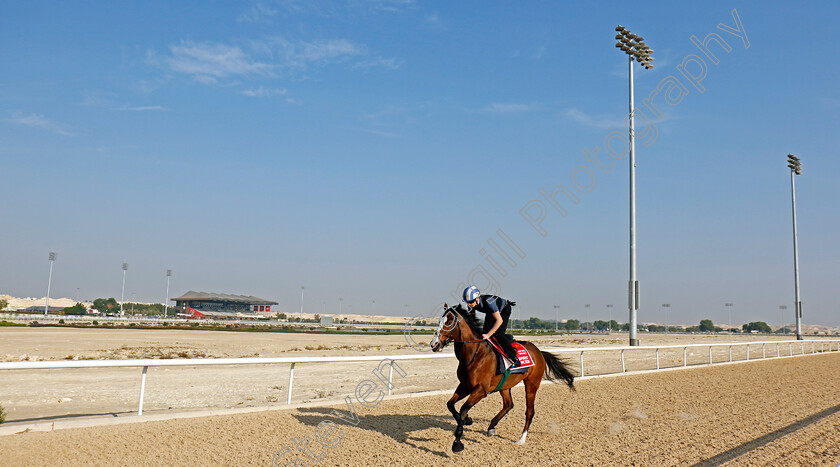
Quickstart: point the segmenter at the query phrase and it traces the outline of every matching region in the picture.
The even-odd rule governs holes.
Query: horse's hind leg
[[[458,412],[455,408],[455,404],[466,397],[470,394],[470,389],[463,384],[459,384],[450,400],[447,402],[447,406],[450,411],[455,419],[456,423],[460,421],[460,416]],[[470,425],[474,422],[467,416],[467,420],[464,421],[464,425]]]
[[[511,388],[500,391],[501,396],[503,400],[503,406],[496,416],[492,419],[487,431],[487,436],[493,436],[495,433],[495,427],[498,423],[514,406],[511,394]]]
[[[529,428],[535,411],[534,408],[535,395],[540,385],[541,377],[535,381],[533,381],[530,376],[525,380],[526,400],[526,419],[524,429],[520,439],[514,443],[520,445],[525,443]]]

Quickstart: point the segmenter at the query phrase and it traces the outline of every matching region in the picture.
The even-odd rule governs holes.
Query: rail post
[[[712,345],[710,345],[709,348],[709,365],[711,365],[713,364],[712,353]]]
[[[291,404],[292,394],[292,389],[293,379],[295,364],[293,361],[290,366],[289,381],[288,388],[287,405]]]
[[[138,416],[142,416],[143,408],[144,397],[146,378],[148,366],[144,366],[142,371],[141,380],[141,385],[139,399]]]
[[[621,357],[622,373],[626,371],[625,364],[624,354],[625,350],[623,348],[621,351]]]
[[[766,343],[763,343],[762,346],[762,358],[765,359],[766,357]]]
[[[583,357],[584,351],[581,351],[580,354],[580,375],[581,377],[584,376],[584,370]],[[622,354],[623,356],[623,352],[622,350]]]
[[[659,347],[656,350],[656,369],[659,370],[660,368]]]
[[[687,365],[687,347],[684,347],[683,364],[684,367],[688,366]]]
[[[393,383],[392,385],[393,365],[394,363],[392,359],[390,366],[389,364],[389,369],[388,390],[388,395],[390,396],[392,391]]]
[[[729,362],[732,362],[732,347],[733,346],[729,345]]]
[[[749,350],[750,352],[750,348],[748,342],[746,345],[746,360],[749,361],[750,357]]]

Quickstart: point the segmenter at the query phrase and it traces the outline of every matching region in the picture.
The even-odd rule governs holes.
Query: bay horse
[[[441,351],[449,342],[454,342],[455,353],[459,363],[457,374],[459,384],[447,405],[457,423],[452,451],[457,453],[465,449],[461,440],[465,426],[473,423],[467,412],[480,401],[497,388],[504,375],[497,373],[497,357],[489,342],[481,339],[482,328],[474,314],[468,311],[460,304],[456,307],[449,307],[444,303],[445,310],[430,345],[433,352]],[[563,361],[550,353],[540,351],[534,344],[524,341],[518,341],[529,351],[534,364],[524,373],[511,373],[499,390],[503,401],[503,407],[491,421],[487,431],[488,436],[494,436],[496,424],[514,407],[510,389],[524,380],[526,395],[525,425],[521,437],[515,444],[524,444],[534,413],[534,401],[543,377],[552,380],[559,379],[565,382],[571,390],[575,390],[573,373],[568,369]],[[467,397],[468,397],[457,412],[454,404]]]

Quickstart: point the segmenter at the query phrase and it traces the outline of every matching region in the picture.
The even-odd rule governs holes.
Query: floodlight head
[[[623,26],[619,25],[617,25],[615,29],[615,31],[621,31],[621,32],[625,31],[625,28]]]
[[[127,271],[128,267],[128,263],[122,263],[122,269],[123,271]]]
[[[167,277],[171,277],[172,275],[172,271],[171,269],[167,269],[166,271],[166,275]]]
[[[57,258],[57,253],[53,252],[50,252],[49,255],[49,261],[55,261]]]
[[[636,39],[638,36],[636,34],[630,33],[628,31],[627,36],[628,37],[632,39]]]
[[[645,68],[651,70],[649,69],[654,69],[654,65],[650,64],[651,65],[645,66]]]
[[[615,39],[618,40],[622,39],[624,36],[620,34],[616,34]]]

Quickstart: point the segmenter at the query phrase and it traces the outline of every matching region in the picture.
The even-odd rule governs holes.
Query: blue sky
[[[129,262],[125,299],[161,302],[165,296],[165,269],[173,269],[172,296],[191,290],[254,295],[277,300],[284,311],[299,311],[302,285],[305,310],[335,312],[341,296],[345,313],[376,313],[427,315],[468,279],[519,302],[521,315],[552,318],[557,304],[562,318],[605,319],[609,303],[617,321],[626,321],[628,266],[628,160],[620,152],[622,138],[611,138],[619,159],[606,154],[604,139],[623,129],[628,103],[627,57],[614,47],[614,26],[622,24],[644,37],[654,50],[655,70],[635,69],[637,108],[651,120],[648,136],[637,138],[638,268],[642,291],[641,322],[664,322],[661,304],[670,303],[671,322],[728,321],[724,303],[733,302],[733,322],[780,322],[779,305],[788,305],[787,324],[793,321],[793,262],[788,152],[801,156],[804,174],[796,179],[804,323],[840,325],[840,298],[832,291],[838,280],[840,217],[838,203],[840,98],[835,28],[840,7],[831,2],[603,3],[422,2],[381,0],[338,2],[5,2],[0,8],[0,192],[5,228],[0,230],[0,294],[44,296],[51,250],[58,252],[51,296],[120,297],[121,262]],[[642,104],[670,75],[684,87],[682,100],[653,97],[661,118]],[[561,185],[571,188],[576,175],[578,205],[559,195],[567,216],[560,216],[539,193]],[[731,49],[709,44],[717,65],[691,42],[716,32]],[[520,212],[534,200],[529,216],[540,217],[539,203],[546,207],[541,236]],[[735,8],[745,38],[717,26],[736,27]],[[584,149],[595,154],[608,171],[585,159]],[[703,78],[695,88],[678,69]],[[516,266],[490,247],[488,238],[504,250]],[[522,255],[516,255],[497,233],[500,229]]]

